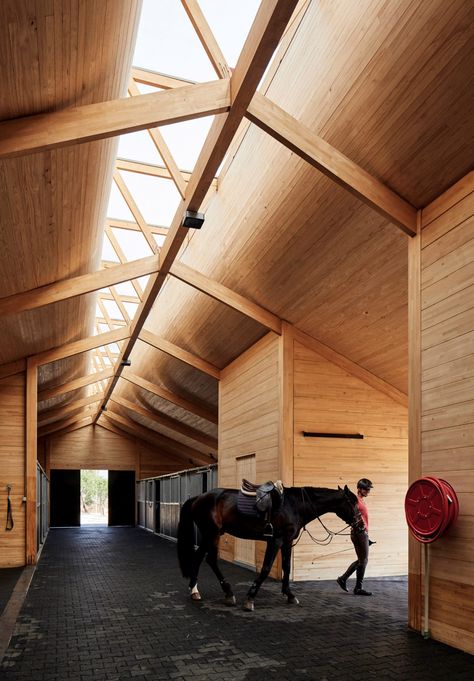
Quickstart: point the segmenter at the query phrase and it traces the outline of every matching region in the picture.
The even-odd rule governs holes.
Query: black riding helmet
[[[363,478],[358,481],[357,486],[360,489],[369,490],[373,488],[373,484],[370,480],[366,478]]]

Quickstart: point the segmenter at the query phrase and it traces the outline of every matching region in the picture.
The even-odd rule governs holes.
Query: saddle
[[[241,487],[239,491],[237,503],[238,510],[242,513],[258,518],[265,517],[266,523],[263,535],[269,537],[273,537],[273,527],[270,521],[273,511],[279,507],[283,493],[283,483],[279,480],[275,482],[268,481],[260,485],[257,485],[243,478]],[[274,490],[278,493],[277,498],[278,500],[274,509],[274,504],[272,494]]]

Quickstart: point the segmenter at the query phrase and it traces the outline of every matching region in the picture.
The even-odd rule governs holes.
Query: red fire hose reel
[[[430,476],[426,476],[412,483],[407,492],[405,499],[405,511],[407,523],[411,532],[418,541],[427,544],[435,541],[456,521],[459,511],[459,503],[455,492],[451,485],[445,480]]]

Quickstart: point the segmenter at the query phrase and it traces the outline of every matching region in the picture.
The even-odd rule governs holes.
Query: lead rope
[[[12,508],[10,496],[11,486],[7,484],[7,517],[5,531],[9,531],[13,530],[14,524],[12,512]]]
[[[317,519],[327,533],[327,536],[321,540],[316,538],[307,530],[306,525],[304,525],[297,540],[292,545],[292,547],[296,546],[299,542],[304,532],[308,533],[309,536],[314,543],[325,546],[330,544],[334,537],[338,535],[345,536],[350,536],[350,533],[347,533],[344,531],[352,526],[347,525],[338,532],[334,532],[330,530],[326,527],[318,515]],[[301,489],[303,500],[305,499],[305,495],[304,486]]]

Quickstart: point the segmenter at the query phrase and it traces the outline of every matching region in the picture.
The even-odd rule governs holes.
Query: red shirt
[[[368,509],[366,505],[363,500],[363,498],[358,496],[358,507],[365,525],[365,529],[368,533]]]

